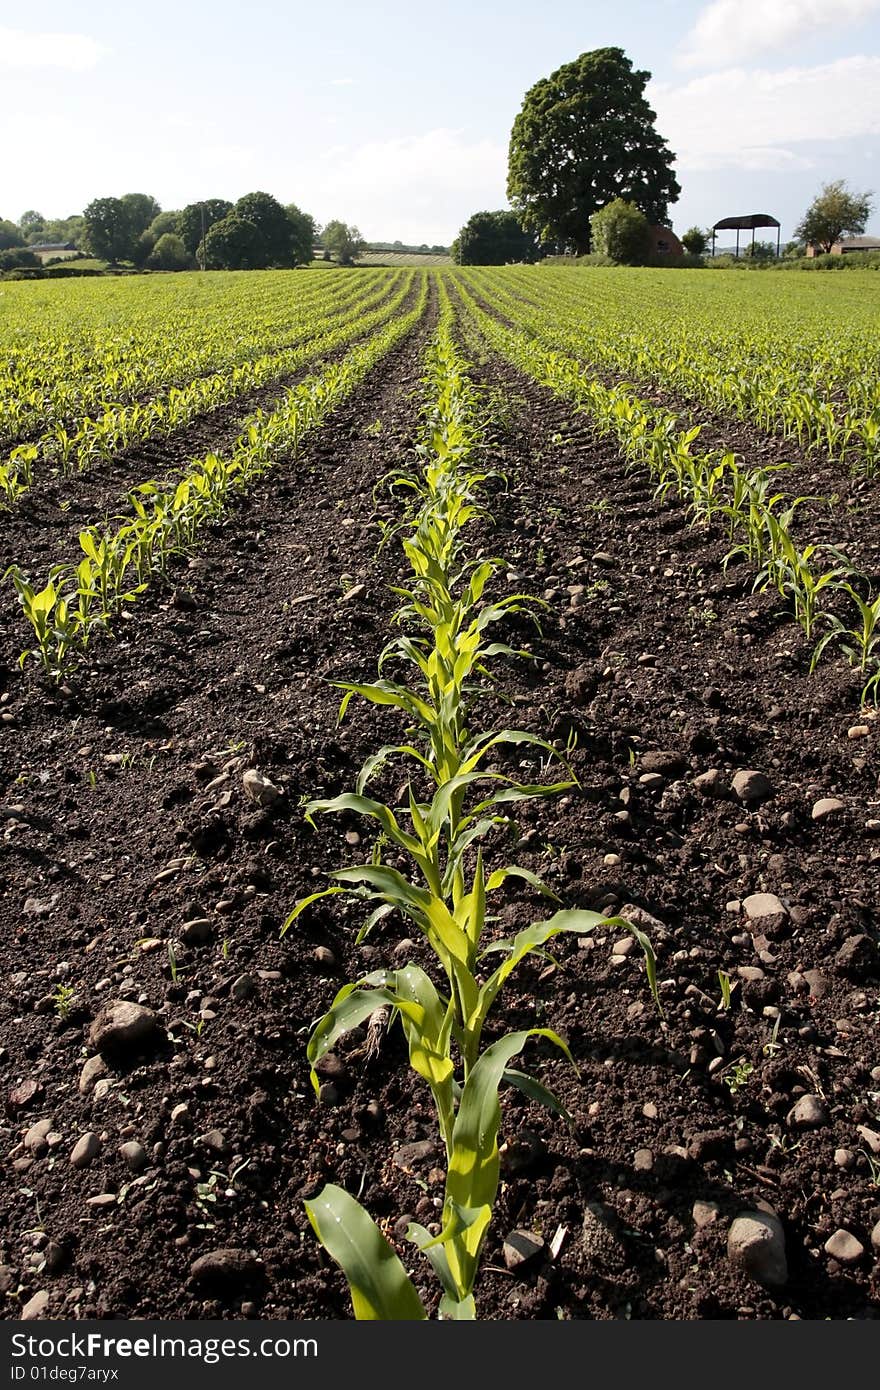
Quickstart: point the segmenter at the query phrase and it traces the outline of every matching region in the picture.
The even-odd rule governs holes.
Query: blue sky
[[[257,187],[298,204],[322,222],[337,217],[356,223],[366,237],[446,244],[473,211],[504,206],[510,127],[529,85],[586,50],[614,44],[654,76],[648,90],[660,131],[674,151],[682,196],[669,212],[677,230],[737,213],[766,210],[781,218],[785,240],[823,181],[844,176],[856,190],[879,189],[870,230],[880,229],[880,0],[637,0],[627,3],[448,0],[431,8],[406,0],[378,4],[212,0],[153,0],[135,5],[95,0],[83,7],[47,0],[33,8],[0,0],[0,79],[5,113],[0,181],[0,217],[16,217],[28,207],[54,217],[78,211],[95,196],[146,190],[168,209],[212,195],[233,199]]]

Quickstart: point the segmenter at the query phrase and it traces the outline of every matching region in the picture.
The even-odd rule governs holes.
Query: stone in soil
[[[503,1255],[506,1268],[512,1272],[533,1261],[544,1250],[544,1242],[541,1236],[533,1232],[518,1227],[505,1237],[503,1244]]]
[[[820,822],[838,815],[846,809],[844,802],[836,798],[822,798],[814,803],[811,813],[811,818],[815,821]]]
[[[190,1277],[197,1285],[220,1286],[231,1288],[252,1285],[263,1277],[264,1269],[260,1260],[250,1252],[239,1248],[225,1247],[204,1253],[191,1263]]]
[[[121,1001],[110,1001],[104,1005],[92,1024],[88,1034],[90,1043],[98,1052],[109,1053],[138,1049],[144,1045],[159,1041],[160,1027],[156,1014],[150,1009],[135,1003]]]
[[[101,1147],[98,1137],[92,1132],[87,1132],[81,1136],[74,1146],[70,1154],[69,1160],[72,1166],[78,1168],[86,1168],[99,1155]]]
[[[839,1227],[824,1244],[824,1249],[827,1254],[841,1263],[850,1264],[858,1262],[864,1254],[864,1247],[858,1239],[848,1231]]]
[[[740,770],[735,774],[730,788],[741,803],[748,806],[757,806],[773,797],[773,787],[769,780],[764,773],[754,770]]]
[[[778,1218],[764,1212],[755,1211],[738,1215],[731,1225],[728,1236],[727,1249],[728,1257],[735,1268],[762,1285],[769,1288],[783,1286],[788,1280],[788,1271],[783,1228]]]
[[[259,807],[264,808],[274,804],[279,798],[281,791],[271,780],[262,774],[256,769],[246,769],[242,776],[242,783],[247,797]]]
[[[822,1100],[817,1096],[808,1094],[800,1097],[788,1113],[785,1122],[792,1128],[803,1130],[823,1128],[829,1124],[829,1116],[827,1108]]]

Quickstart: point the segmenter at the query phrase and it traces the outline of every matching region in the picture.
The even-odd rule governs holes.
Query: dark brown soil
[[[301,798],[349,790],[366,755],[403,732],[395,719],[355,702],[340,727],[333,680],[369,677],[388,634],[400,558],[393,545],[379,552],[373,486],[388,469],[412,459],[423,329],[398,350],[324,428],[293,470],[277,469],[204,544],[171,593],[151,595],[59,693],[16,667],[22,632],[3,632],[0,758],[4,1100],[0,1242],[6,1317],[46,1289],[49,1317],[235,1317],[340,1319],[351,1315],[344,1280],[316,1244],[302,1205],[328,1179],[351,1189],[397,1242],[407,1216],[434,1220],[443,1182],[434,1152],[402,1148],[436,1136],[429,1092],[409,1071],[397,1032],[368,1063],[356,1038],[342,1051],[334,1104],[314,1101],[304,1052],[309,1030],[345,979],[426,953],[386,925],[357,948],[358,917],[323,903],[278,937],[295,899],[325,884],[325,870],[369,855],[370,828],[355,822],[303,823]],[[878,720],[859,714],[856,678],[835,660],[810,679],[799,629],[741,566],[723,570],[724,537],[691,527],[567,407],[494,360],[478,363],[498,438],[490,460],[510,476],[480,543],[509,559],[512,585],[548,598],[540,637],[523,622],[509,633],[539,658],[498,668],[504,695],[478,706],[481,726],[516,725],[577,746],[571,758],[581,786],[564,798],[530,805],[490,856],[539,871],[569,906],[641,909],[658,952],[663,1016],[655,1010],[637,954],[615,954],[616,931],[520,968],[496,1006],[496,1030],[546,1024],[568,1037],[579,1072],[536,1045],[526,1059],[569,1105],[570,1128],[516,1094],[504,1094],[504,1174],[477,1295],[482,1318],[875,1318],[880,1312],[875,1226],[880,1218],[880,1158],[868,1136],[880,1131],[877,920],[880,891]],[[140,1052],[109,1058],[105,1076],[80,1090],[91,1022],[109,999],[138,1001],[158,1013],[162,1028]],[[784,1227],[789,1278],[773,1291],[735,1270],[725,1248],[731,1219],[763,1202]],[[228,1246],[259,1257],[213,1287],[190,1273],[199,1255]],[[517,1226],[560,1244],[514,1274],[506,1269],[501,1242]],[[503,934],[545,913],[540,900],[513,888],[498,907]],[[771,796],[748,809],[729,790],[738,769],[765,773]],[[241,773],[255,767],[283,790],[266,811],[247,800]],[[785,911],[749,924],[740,902],[755,892],[778,893]],[[824,1249],[838,1227],[854,1236],[863,1253],[845,1264]],[[818,1127],[800,1130],[786,1117],[802,1095],[817,1096]],[[84,1169],[68,1162],[76,1141],[92,1131],[101,1149]],[[125,1141],[144,1145],[147,1167],[134,1174],[118,1152]],[[838,797],[844,808],[824,821],[810,817],[820,797]],[[718,768],[719,798],[701,796],[694,778]],[[841,513],[840,544],[856,538],[862,520]],[[27,1149],[22,1137],[41,1118],[53,1133]],[[203,919],[206,940],[184,945],[182,926]],[[730,1008],[722,1007],[719,969],[732,980]],[[410,1255],[426,1292],[431,1278]]]

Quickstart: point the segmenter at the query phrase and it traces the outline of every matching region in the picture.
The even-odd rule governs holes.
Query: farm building
[[[830,254],[837,255],[844,255],[861,252],[880,252],[880,238],[868,235],[860,235],[841,239],[832,245]],[[821,247],[817,247],[811,244],[807,247],[806,255],[811,258],[824,253]]]
[[[658,224],[650,227],[652,239],[652,252],[657,255],[661,255],[673,257],[681,257],[684,253],[684,249],[679,239],[672,229]]]

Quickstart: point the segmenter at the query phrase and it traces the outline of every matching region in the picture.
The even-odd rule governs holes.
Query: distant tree
[[[182,239],[173,233],[164,233],[156,242],[152,251],[147,260],[147,265],[152,269],[167,271],[182,271],[191,268],[193,264],[193,259],[187,251]]]
[[[507,210],[476,212],[461,229],[454,245],[454,259],[462,265],[499,265],[517,262],[533,262],[539,254],[539,247],[535,234],[525,231],[514,212]]]
[[[139,268],[143,268],[146,264],[155,247],[157,239],[149,228],[144,231],[133,241],[130,258],[134,265]]]
[[[711,234],[696,226],[693,226],[682,234],[681,241],[686,251],[695,256],[701,256],[705,254],[709,247],[711,240]]]
[[[19,219],[19,226],[25,241],[29,244],[41,241],[46,220],[40,212],[31,209],[24,212]]]
[[[611,47],[584,53],[529,89],[511,132],[507,194],[524,227],[536,232],[542,241],[573,246],[579,255],[590,250],[590,217],[618,197],[635,204],[652,223],[665,223],[668,203],[675,202],[681,192],[673,171],[673,155],[655,128],[655,114],[643,94],[651,73],[635,70],[621,48]]]
[[[590,217],[591,243],[594,252],[608,257],[617,263],[635,265],[644,263],[651,253],[651,237],[650,224],[645,216],[635,204],[617,198]]]
[[[161,210],[159,204],[153,196],[142,193],[126,193],[120,200],[126,209],[133,235],[138,236],[149,227],[154,218],[159,215]]]
[[[294,264],[293,238],[294,229],[285,209],[272,195],[258,191],[246,195],[239,199],[234,208],[234,215],[251,223],[259,230],[265,250],[266,265],[284,268]]]
[[[78,214],[66,218],[56,219],[51,219],[45,222],[39,240],[59,244],[69,242],[79,248],[85,235],[85,222],[82,215]]]
[[[8,220],[0,220],[0,251],[13,247],[22,246],[24,243],[24,238],[20,228],[14,223]]]
[[[309,264],[313,258],[313,249],[316,241],[317,227],[314,219],[309,214],[302,212],[295,203],[286,206],[285,211],[292,228],[291,243],[294,264]]]
[[[147,228],[156,240],[167,233],[180,236],[178,229],[179,211],[169,211],[159,212]]]
[[[249,270],[265,268],[269,262],[263,237],[255,224],[231,212],[227,217],[213,224],[200,248],[199,261],[209,269]]]
[[[94,256],[107,260],[112,264],[131,257],[135,248],[136,237],[132,230],[128,210],[120,198],[105,197],[93,200],[84,211],[87,247]]]
[[[861,194],[850,191],[844,179],[825,184],[807,210],[802,220],[795,229],[795,236],[807,244],[820,248],[824,252],[830,252],[833,245],[844,235],[859,235],[863,233],[872,209],[873,193],[869,191]]]
[[[776,243],[769,241],[756,240],[754,243],[750,243],[743,249],[742,254],[744,258],[752,260],[768,260],[776,258]]]
[[[339,220],[332,220],[323,229],[323,242],[325,249],[332,253],[339,264],[350,265],[364,251],[365,243],[359,231],[355,226],[346,224]]]
[[[26,247],[16,247],[0,251],[0,271],[5,271],[22,268],[32,269],[41,267],[41,259]]]
[[[806,251],[804,243],[796,240],[792,240],[782,244],[781,251],[782,258],[787,259],[795,259],[803,257]]]
[[[190,204],[183,208],[177,215],[176,234],[180,236],[190,254],[195,255],[203,236],[217,223],[226,218],[233,210],[233,204],[225,199],[213,198]]]

